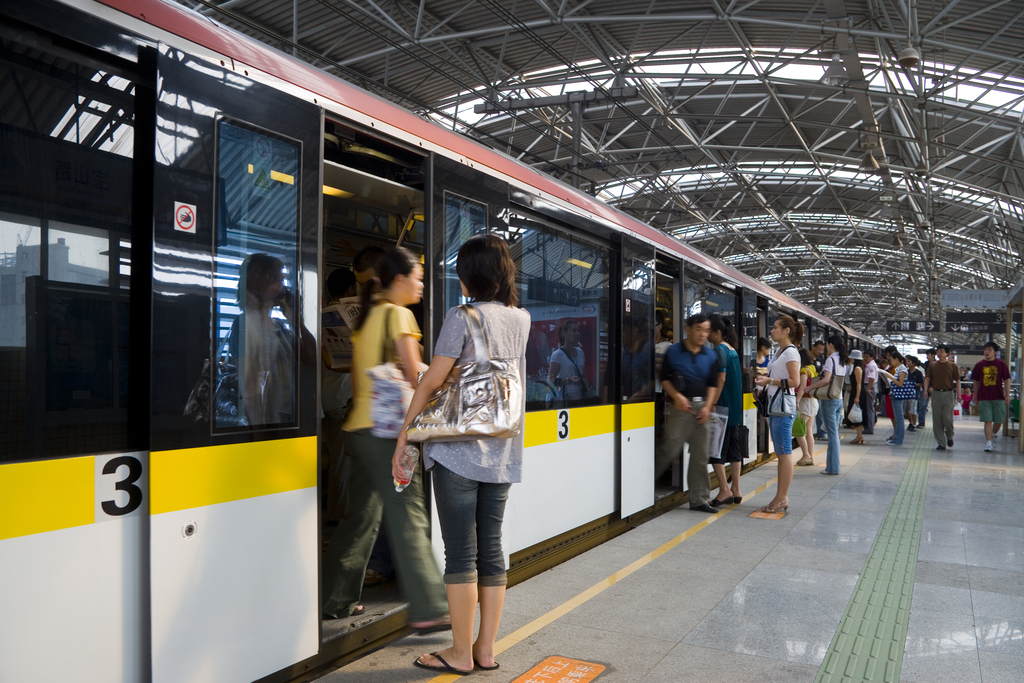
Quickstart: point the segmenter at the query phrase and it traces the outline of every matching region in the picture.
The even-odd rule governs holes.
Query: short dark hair
[[[357,284],[356,279],[351,269],[343,267],[334,270],[327,278],[325,284],[328,293],[331,298],[338,298],[343,297],[348,290]]]
[[[708,315],[702,313],[698,313],[688,317],[685,321],[685,327],[692,327],[709,321]]]
[[[519,300],[516,285],[516,266],[507,243],[501,238],[493,234],[472,236],[459,250],[456,267],[456,271],[460,281],[464,285],[471,298],[477,301],[497,301],[512,307],[518,306]]]
[[[812,348],[819,345],[823,347],[826,345],[825,341],[820,339],[815,341],[811,344],[811,348]]]
[[[992,348],[994,352],[998,353],[1000,351],[1000,347],[997,343],[993,341],[988,341],[984,346],[984,348]]]
[[[872,357],[873,358],[877,357],[875,352],[873,350],[869,349],[864,349],[863,351],[863,355],[867,355]]]
[[[377,245],[370,245],[358,251],[353,260],[353,271],[358,272],[363,272],[376,266],[377,261],[387,253],[387,250]]]
[[[930,348],[926,350],[926,354],[930,354],[935,355],[937,351],[937,349],[935,348]]]
[[[943,350],[948,354],[952,353],[952,347],[948,344],[943,343],[945,344],[941,344],[936,347],[936,351],[939,350]]]
[[[764,348],[771,348],[771,342],[767,338],[763,337],[757,337],[757,349]]]

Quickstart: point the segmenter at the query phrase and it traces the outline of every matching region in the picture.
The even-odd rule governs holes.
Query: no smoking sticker
[[[196,210],[196,206],[179,202],[175,202],[174,215],[174,224],[175,230],[195,234],[197,226]]]

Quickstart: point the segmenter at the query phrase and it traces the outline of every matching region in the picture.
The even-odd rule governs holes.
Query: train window
[[[472,236],[487,233],[487,205],[447,191],[444,194],[445,245],[445,310],[458,305],[464,301],[461,295],[461,288],[456,270],[458,252],[462,245]]]
[[[299,327],[295,278],[299,246],[300,143],[222,119],[218,124],[218,157],[215,262],[216,276],[215,341],[217,401],[214,410],[214,426],[218,429],[259,426],[292,426],[297,420],[297,334]]]
[[[623,402],[635,402],[654,401],[654,311],[655,307],[654,274],[654,250],[639,244],[636,249],[624,242],[622,252],[623,303],[621,332],[622,352],[621,378],[622,382],[621,393]]]
[[[527,352],[527,410],[538,410],[609,403],[608,385],[610,290],[608,249],[564,232],[531,217],[512,213],[509,224],[509,241],[517,266],[521,305],[530,312],[532,320]]]
[[[107,286],[110,280],[109,232],[105,230],[54,222],[50,224],[48,232],[48,261],[47,278],[52,281],[71,282],[100,286]]]
[[[130,271],[130,260],[118,245],[130,243],[134,144],[135,86],[128,76],[105,72],[95,60],[75,60],[72,55],[50,53],[27,32],[5,37],[5,58],[0,64],[0,82],[9,85],[13,94],[0,109],[0,435],[0,461],[67,456],[122,450],[128,446],[127,411],[128,360],[127,345],[129,318],[127,279],[118,277],[122,265]]]

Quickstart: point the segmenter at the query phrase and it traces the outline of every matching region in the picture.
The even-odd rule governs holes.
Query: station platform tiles
[[[498,646],[500,670],[474,672],[469,679],[498,683],[741,681],[764,683],[856,683],[863,681],[922,683],[1021,683],[1024,679],[1024,455],[1016,454],[1016,439],[998,439],[995,452],[985,453],[981,424],[957,421],[954,448],[935,452],[931,428],[909,434],[902,448],[884,445],[889,420],[882,420],[866,445],[841,444],[841,476],[820,476],[821,467],[797,467],[787,514],[779,520],[748,517],[773,497],[778,467],[772,462],[742,477],[743,502],[714,515],[678,508],[508,591]],[[435,674],[412,667],[415,657],[450,646],[449,633],[407,637],[317,679],[323,683],[448,682],[461,677]],[[816,443],[816,462],[824,462],[824,445]]]

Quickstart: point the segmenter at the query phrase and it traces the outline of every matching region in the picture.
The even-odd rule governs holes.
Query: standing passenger
[[[906,423],[904,414],[908,399],[904,397],[911,390],[913,385],[909,378],[909,372],[904,362],[904,358],[895,347],[890,347],[886,351],[890,365],[891,383],[890,397],[892,408],[891,416],[894,430],[893,436],[885,442],[890,445],[897,446],[902,445],[905,437],[905,429]]]
[[[445,553],[444,579],[451,616],[453,647],[418,657],[413,665],[425,669],[461,675],[477,669],[496,670],[494,647],[501,617],[507,581],[501,538],[503,515],[511,484],[521,480],[524,434],[524,430],[511,438],[480,438],[462,441],[429,441],[424,444],[424,466],[430,470]],[[471,237],[459,250],[456,268],[464,296],[470,298],[480,318],[492,358],[519,359],[520,380],[525,388],[525,353],[530,330],[530,313],[517,307],[516,268],[506,242],[493,234]],[[472,334],[461,309],[455,306],[447,312],[432,361],[414,395],[404,425],[394,449],[391,472],[396,480],[402,478],[401,460],[407,444],[405,429],[427,404],[430,397],[446,381],[455,366],[471,362],[477,356]],[[474,622],[478,602],[481,614],[479,633],[474,641]]]
[[[848,398],[846,410],[846,420],[849,426],[856,429],[856,437],[849,443],[854,444],[865,444],[862,433],[863,419],[867,398],[867,394],[863,386],[863,355],[861,351],[856,349],[850,352],[850,358],[852,365],[848,371],[851,389]],[[861,418],[858,422],[850,418],[850,413],[855,405],[861,409]]]
[[[863,434],[868,435],[873,434],[877,418],[876,409],[879,384],[878,366],[875,360],[875,352],[869,349],[863,351],[864,363],[864,389],[867,394],[867,410],[864,415],[863,426]]]
[[[832,475],[840,474],[839,443],[839,427],[843,410],[842,406],[843,398],[821,399],[819,403],[819,410],[823,415],[828,441],[826,465],[822,473]],[[821,378],[810,386],[810,390],[828,386],[833,375],[846,376],[846,350],[844,338],[839,335],[833,335],[828,340],[826,347],[827,358],[824,364]]]
[[[915,400],[907,404],[906,408],[910,424],[907,430],[915,433],[918,429],[918,422],[923,429],[924,423],[924,419],[920,415],[920,408],[922,404],[924,375],[920,367],[920,362],[918,358],[914,356],[908,355],[906,361],[909,372],[909,377],[915,388],[916,396]]]
[[[813,359],[809,352],[801,348],[799,352],[801,361],[800,382],[797,392],[798,415],[797,419],[804,421],[805,431],[804,435],[796,437],[801,450],[801,458],[794,464],[798,466],[813,466],[814,444],[813,429],[813,421],[816,417],[819,409],[818,401],[807,393],[807,387],[814,382],[818,375]]]
[[[407,250],[398,246],[379,260],[375,266],[382,293],[375,303],[371,301],[374,287],[366,287],[362,294],[363,311],[353,333],[353,405],[345,424],[345,452],[350,464],[348,506],[352,514],[336,528],[324,565],[324,617],[332,619],[363,613],[359,600],[367,566],[382,517],[390,539],[400,589],[409,602],[410,626],[423,631],[450,629],[443,584],[427,538],[429,527],[423,500],[422,478],[417,471],[406,491],[396,492],[390,465],[397,441],[371,435],[370,388],[366,370],[385,361],[384,350],[390,346],[401,363],[407,380],[415,387],[421,364],[418,341],[421,335],[409,305],[421,300],[423,270],[417,259]]]
[[[712,407],[717,401],[720,376],[723,372],[717,353],[705,345],[710,331],[710,322],[705,314],[695,314],[686,319],[686,339],[681,343],[670,346],[666,353],[660,379],[670,405],[666,418],[665,437],[656,447],[656,479],[660,476],[676,457],[681,457],[684,444],[689,444],[689,461],[686,478],[689,491],[690,509],[711,513],[718,512],[710,503],[710,480],[707,469],[708,462],[709,432],[708,420]]]
[[[768,376],[759,376],[755,380],[759,386],[769,386],[769,406],[779,393],[798,386],[799,378],[800,357],[797,348],[803,337],[804,331],[803,325],[789,316],[783,315],[777,318],[771,331],[771,337],[781,348],[768,367]],[[777,492],[771,503],[762,508],[762,512],[773,513],[789,509],[788,492],[792,481],[794,465],[792,455],[792,427],[795,416],[769,416],[770,432],[777,456],[779,470]]]
[[[953,436],[953,407],[960,394],[960,379],[959,370],[955,364],[950,361],[948,356],[950,349],[949,345],[943,344],[937,347],[938,360],[929,364],[925,380],[925,390],[931,398],[933,409],[933,433],[937,443],[936,450],[943,450],[954,445]]]
[[[571,318],[564,321],[558,331],[559,347],[551,356],[548,373],[549,381],[559,390],[566,406],[578,405],[589,392],[585,376],[586,361],[580,343],[580,332],[579,323]]]
[[[715,507],[743,501],[739,484],[742,468],[744,451],[743,408],[742,378],[739,358],[735,348],[738,342],[734,326],[728,318],[713,313],[710,317],[710,328],[709,341],[714,345],[719,356],[719,361],[725,372],[720,374],[719,397],[716,405],[727,409],[728,414],[722,451],[718,457],[709,458],[719,482],[719,492],[710,504]],[[725,463],[729,463],[732,475],[731,489],[727,487]]]
[[[811,354],[814,361],[817,376],[821,376],[826,358],[825,353],[825,341],[819,340],[814,342],[811,348]],[[819,441],[825,439],[823,415],[820,410],[815,414],[815,428],[813,438]]]

